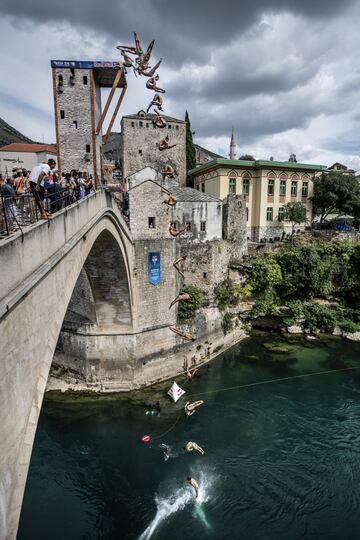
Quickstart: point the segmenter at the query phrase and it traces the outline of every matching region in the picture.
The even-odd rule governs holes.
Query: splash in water
[[[194,498],[193,489],[189,486],[185,486],[179,489],[168,497],[163,497],[155,496],[155,500],[157,509],[155,517],[139,538],[139,540],[149,540],[153,534],[160,526],[164,522],[174,514],[183,509],[189,504],[195,504],[193,513],[193,517],[200,519],[207,530],[212,528],[206,517],[202,504],[209,500],[209,495],[210,489],[214,482],[215,478],[214,476],[201,472],[196,475],[199,480],[199,495],[197,499]],[[195,472],[193,477],[196,477]]]

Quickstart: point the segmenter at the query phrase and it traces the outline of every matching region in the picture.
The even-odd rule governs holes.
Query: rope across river
[[[314,372],[272,379],[250,383],[243,384],[229,387],[222,388],[201,392],[194,394],[190,394],[186,397],[195,397],[229,391],[253,387],[262,385],[291,380],[305,378],[314,376],[325,375],[329,374],[342,372],[359,370],[360,366],[356,367],[348,367],[331,370]],[[175,427],[180,419],[184,415],[182,410],[173,424],[164,432],[159,435],[154,436],[150,437],[154,440],[154,439],[158,439],[163,437],[172,431]]]

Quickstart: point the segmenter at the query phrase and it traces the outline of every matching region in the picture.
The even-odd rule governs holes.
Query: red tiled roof
[[[18,143],[14,143],[7,145],[0,148],[0,151],[15,152],[45,152],[55,154],[57,153],[56,146],[53,146],[45,144]]]

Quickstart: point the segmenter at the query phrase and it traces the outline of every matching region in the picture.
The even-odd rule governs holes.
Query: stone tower
[[[236,159],[236,143],[235,138],[234,127],[232,127],[232,132],[230,146],[230,152],[229,156],[232,160]]]
[[[161,129],[155,127],[153,121],[157,115],[141,111],[133,115],[124,116],[121,121],[122,143],[122,161],[123,177],[125,178],[149,166],[158,171],[163,170],[166,165],[171,165],[176,171],[175,179],[182,185],[186,185],[186,123],[178,119],[162,115],[167,125]],[[170,145],[174,145],[170,149],[159,151],[159,142],[166,137],[168,135]]]
[[[59,174],[69,172],[74,169],[86,172],[92,175],[96,184],[101,181],[103,158],[102,146],[109,135],[117,112],[126,89],[126,81],[124,73],[117,62],[63,61],[51,60],[52,71],[56,133],[58,156],[58,164]],[[102,136],[102,125],[111,100],[117,87],[122,89],[116,108],[105,137]],[[101,88],[111,88],[110,94],[103,111],[101,109]]]

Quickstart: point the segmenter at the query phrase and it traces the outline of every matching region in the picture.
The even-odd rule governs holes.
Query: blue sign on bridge
[[[149,282],[153,285],[155,285],[159,284],[161,278],[160,257],[160,252],[150,252],[148,255],[148,278]]]

